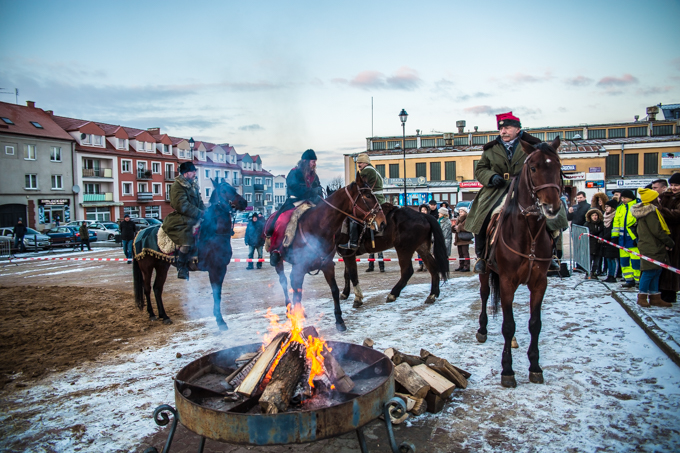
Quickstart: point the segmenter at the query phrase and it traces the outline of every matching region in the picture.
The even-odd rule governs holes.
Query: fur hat
[[[630,199],[632,200],[636,199],[635,194],[632,190],[628,189],[624,189],[622,190],[621,191],[621,197],[625,197]]]
[[[193,172],[197,171],[197,170],[195,166],[192,162],[183,162],[179,167],[179,173],[183,175],[184,174],[188,172]]]
[[[438,209],[438,212],[440,215],[448,217],[449,216],[449,212],[447,208],[443,207],[442,207]]]
[[[356,162],[359,163],[364,163],[369,164],[371,163],[368,154],[364,153],[357,155]]]
[[[671,184],[680,184],[680,173],[675,173],[668,179],[668,183]]]
[[[602,212],[598,209],[597,208],[593,208],[588,210],[585,217],[587,221],[592,222],[592,215],[594,214],[598,214],[599,220],[600,221],[602,221],[603,217],[603,216]]]
[[[499,130],[504,126],[512,126],[516,127],[521,128],[521,124],[520,119],[512,114],[512,111],[496,115],[497,119],[497,125]]]
[[[313,149],[308,149],[302,154],[301,159],[302,160],[317,160],[317,157]]]
[[[647,204],[651,202],[656,199],[659,195],[657,192],[651,189],[641,188],[638,192],[640,199],[642,203]]]

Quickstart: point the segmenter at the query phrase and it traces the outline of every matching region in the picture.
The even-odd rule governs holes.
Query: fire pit
[[[340,365],[353,384],[352,389],[346,392],[329,385],[328,390],[277,413],[264,413],[258,401],[261,395],[245,396],[236,394],[226,378],[240,370],[236,360],[249,353],[253,355],[263,348],[261,344],[253,344],[227,349],[207,355],[185,366],[177,375],[174,383],[176,410],[168,405],[159,406],[154,412],[154,421],[162,427],[170,422],[167,412],[173,413],[174,419],[163,453],[169,451],[178,420],[201,438],[198,452],[202,452],[206,438],[224,442],[261,446],[312,442],[356,431],[362,452],[368,452],[362,428],[383,414],[391,447],[394,452],[416,451],[413,446],[405,443],[398,447],[394,438],[390,415],[398,419],[407,409],[400,398],[394,398],[393,362],[379,351],[355,344],[327,341],[327,345],[333,360]],[[156,448],[148,448],[145,453],[156,452]]]

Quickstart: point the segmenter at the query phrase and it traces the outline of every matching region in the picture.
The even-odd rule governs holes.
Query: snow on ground
[[[551,281],[543,306],[543,329],[540,339],[541,362],[546,383],[540,386],[528,382],[528,290],[522,286],[516,295],[515,312],[519,349],[512,350],[518,387],[514,390],[500,387],[501,316],[490,319],[488,341],[480,345],[475,338],[480,307],[477,277],[464,277],[451,280],[442,287],[442,297],[433,305],[423,305],[430,285],[408,285],[396,303],[384,303],[387,291],[364,288],[365,306],[352,310],[351,303],[343,303],[348,332],[341,334],[335,330],[331,304],[327,299],[305,300],[308,323],[315,325],[326,339],[358,343],[368,336],[375,341],[377,350],[392,347],[416,355],[422,347],[473,373],[467,390],[456,390],[443,413],[426,415],[410,420],[407,424],[431,427],[433,436],[449,438],[443,443],[454,449],[477,451],[671,451],[680,449],[680,369],[656,346],[604,289],[594,287],[573,289],[579,277]],[[237,345],[258,342],[268,323],[261,313],[244,313],[226,316],[230,331],[218,334],[212,317],[188,322],[186,331],[161,348],[150,346],[136,354],[104,357],[61,374],[52,374],[37,386],[15,393],[15,400],[7,401],[0,417],[0,423],[12,424],[22,414],[30,414],[31,423],[15,427],[12,440],[42,439],[32,445],[32,451],[136,451],[141,439],[158,429],[150,417],[154,408],[163,403],[174,404],[171,378],[186,364],[208,353]],[[283,318],[284,308],[277,303],[272,311]],[[408,439],[408,430],[401,432],[399,441]]]

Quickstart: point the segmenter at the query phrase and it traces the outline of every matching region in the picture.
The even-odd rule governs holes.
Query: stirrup
[[[485,274],[487,271],[487,264],[485,259],[477,259],[477,260],[474,267],[474,272],[478,274]]]

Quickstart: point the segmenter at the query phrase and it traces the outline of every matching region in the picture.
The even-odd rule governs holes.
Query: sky
[[[680,31],[680,4],[677,0],[548,2],[542,1],[411,2],[401,1],[286,2],[274,1],[164,1],[70,2],[0,0],[0,85],[0,101],[15,102],[14,87],[19,89],[19,103],[34,100],[37,106],[60,115],[141,128],[161,127],[162,133],[235,146],[238,153],[260,154],[265,168],[276,174],[286,174],[308,147],[316,150],[322,184],[343,173],[343,154],[366,150],[366,137],[402,135],[398,113],[407,110],[406,134],[455,131],[455,121],[466,120],[468,129],[494,130],[496,113],[513,110],[525,127],[589,124],[633,120],[634,115],[645,116],[645,107],[661,103],[680,103]]]

